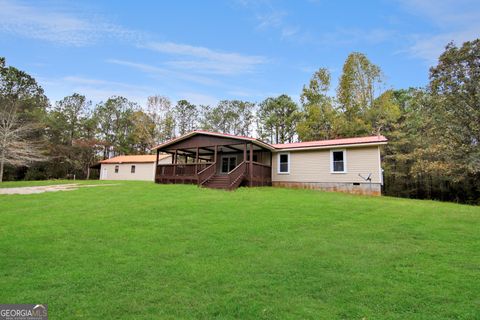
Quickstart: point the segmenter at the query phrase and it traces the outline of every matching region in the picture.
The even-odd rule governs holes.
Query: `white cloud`
[[[259,25],[256,27],[260,29],[272,28],[270,27],[277,28],[282,27],[284,24],[284,19],[287,15],[288,14],[284,11],[269,9],[271,10],[265,13],[260,13],[256,15],[256,19],[259,21]]]
[[[112,38],[132,42],[139,42],[145,36],[138,32],[126,29],[120,26],[105,21],[97,16],[93,18],[89,15],[82,18],[78,13],[74,14],[65,9],[52,8],[41,8],[6,0],[0,0],[0,32],[30,38],[46,41],[63,45],[78,46],[85,46],[93,44],[101,40]]]
[[[299,25],[288,21],[289,12],[278,7],[278,2],[273,2],[269,0],[251,1],[246,0],[238,2],[242,7],[252,12],[252,14],[257,22],[256,29],[261,31],[274,30],[279,34],[281,39],[291,41],[298,43],[310,43],[312,39],[309,32],[300,27]]]
[[[402,0],[400,1],[406,10],[415,15],[427,18],[436,28],[439,31],[433,32],[416,34],[411,36],[412,43],[407,52],[413,56],[421,58],[425,60],[429,63],[435,63],[437,59],[449,42],[453,41],[458,45],[465,41],[477,39],[480,34],[480,6],[477,0]]]
[[[139,86],[126,83],[96,79],[88,77],[70,76],[51,78],[37,77],[53,102],[73,92],[80,92],[95,101],[103,100],[112,95],[121,95],[138,102],[150,95],[160,91],[172,95],[179,91],[186,91],[198,101],[211,103],[219,99],[198,93],[199,88],[188,88],[188,82],[225,89],[226,92],[230,86],[220,76],[233,76],[256,72],[260,65],[270,62],[264,56],[217,50],[205,47],[171,42],[154,42],[154,35],[129,29],[114,23],[94,12],[84,10],[81,5],[65,5],[61,2],[44,2],[40,3],[18,0],[0,0],[0,33],[22,38],[34,39],[58,45],[81,47],[88,46],[108,41],[125,42],[134,48],[152,50],[165,56],[158,65],[147,64],[141,60],[133,61],[114,59],[107,60],[108,63],[133,69],[146,74],[152,81],[155,85]],[[293,30],[285,30],[286,35],[292,34]]]
[[[412,14],[426,17],[439,26],[448,30],[449,26],[445,24],[452,24],[468,26],[472,23],[478,22],[479,18],[480,8],[479,4],[477,0],[400,0],[403,6]]]
[[[296,35],[300,32],[300,28],[298,27],[290,26],[286,26],[282,28],[281,32],[282,38],[290,38]]]
[[[205,104],[214,105],[221,99],[201,93],[192,89],[185,90],[180,88],[188,87],[184,80],[205,85],[221,88],[226,94],[238,98],[244,98],[250,100],[257,100],[269,94],[263,91],[253,90],[241,87],[233,86],[229,85],[224,82],[217,81],[213,79],[194,75],[190,73],[182,73],[169,70],[146,64],[116,59],[109,59],[107,62],[124,66],[130,67],[149,74],[157,80],[172,82],[173,81],[181,80],[182,82],[179,87],[181,92],[177,94],[171,92],[176,99],[186,99],[197,104]]]
[[[145,39],[150,37],[145,33],[127,29],[119,25],[114,24],[102,19],[97,15],[77,13],[64,8],[32,6],[9,0],[0,0],[0,33],[5,33],[27,38],[42,40],[62,45],[79,46],[86,46],[110,39],[128,42],[139,47],[143,47],[167,54],[174,55],[177,59],[166,63],[171,67],[198,72],[229,75],[253,72],[257,65],[267,62],[264,57],[258,56],[216,51],[208,48],[170,42],[149,42]],[[178,59],[180,57],[189,57],[189,59]]]
[[[193,46],[185,44],[181,44],[170,42],[150,42],[142,46],[161,53],[177,56],[178,58],[165,64],[179,69],[190,70],[194,72],[228,75],[240,74],[253,72],[257,66],[268,61],[262,56],[249,55],[245,55],[238,53],[216,51],[205,47]],[[181,56],[188,57],[188,59],[180,59]]]
[[[140,86],[116,81],[112,81],[76,76],[68,76],[60,78],[51,78],[35,77],[45,90],[46,93],[53,103],[61,99],[66,95],[76,92],[84,95],[95,103],[105,100],[114,95],[123,96],[139,104],[144,104],[148,96],[156,93],[160,88],[154,88],[147,86]]]
[[[196,75],[189,73],[179,72],[147,64],[129,61],[116,59],[110,59],[106,62],[133,68],[148,74],[157,79],[166,80],[170,81],[179,79],[197,83],[205,85],[215,85],[219,82],[210,78]]]
[[[159,75],[165,76],[168,75],[168,70],[164,69],[154,66],[142,63],[133,62],[124,60],[114,59],[108,59],[107,62],[110,63],[114,64],[121,65],[137,69],[144,72]]]
[[[448,43],[452,41],[457,45],[460,45],[464,42],[476,39],[480,34],[480,29],[475,29],[470,29],[454,32],[443,33],[436,35],[418,35],[414,37],[415,39],[413,45],[408,48],[408,52],[413,56],[421,58],[425,60],[430,64],[435,64],[438,58],[445,48]]]
[[[48,41],[56,44],[81,47],[90,45],[111,39],[117,41],[124,41],[138,48],[145,48],[173,56],[171,60],[164,63],[165,70],[154,66],[153,70],[149,66],[130,63],[130,67],[141,69],[145,72],[167,75],[173,75],[201,83],[213,82],[211,80],[177,72],[169,69],[187,70],[191,73],[198,73],[228,75],[235,75],[249,73],[255,71],[257,66],[267,61],[263,56],[247,55],[231,52],[222,52],[199,46],[169,42],[155,42],[147,40],[152,37],[146,33],[127,29],[119,25],[111,23],[95,14],[89,13],[83,13],[78,8],[74,9],[62,8],[51,6],[36,6],[10,0],[0,0],[0,33],[8,34],[26,38]],[[119,64],[128,65],[124,62]]]

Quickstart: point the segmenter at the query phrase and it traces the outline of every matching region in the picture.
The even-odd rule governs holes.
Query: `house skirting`
[[[344,192],[348,193],[357,194],[379,196],[381,195],[381,184],[377,183],[350,183],[328,182],[292,182],[276,181],[272,181],[272,187],[285,187],[290,188],[309,189],[313,189],[327,191]]]

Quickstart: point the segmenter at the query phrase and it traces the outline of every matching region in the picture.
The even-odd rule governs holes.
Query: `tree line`
[[[144,106],[120,96],[114,96],[95,105],[81,94],[75,93],[51,104],[34,78],[24,72],[6,64],[5,58],[0,58],[0,180],[65,178],[74,175],[78,178],[93,178],[89,168],[99,160],[118,155],[148,153],[151,147],[195,129],[200,129],[247,136],[254,135],[268,143],[283,143],[382,134],[390,140],[383,153],[384,181],[384,194],[396,196],[444,200],[480,204],[480,39],[463,43],[459,48],[453,43],[448,44],[438,60],[438,64],[430,69],[429,83],[425,88],[388,89],[381,68],[374,64],[363,53],[353,52],[346,58],[336,90],[331,87],[331,74],[327,68],[318,69],[301,91],[299,104],[286,94],[267,98],[259,103],[239,100],[224,100],[215,105],[195,105],[185,99],[173,103],[167,96],[157,95],[149,97]]]

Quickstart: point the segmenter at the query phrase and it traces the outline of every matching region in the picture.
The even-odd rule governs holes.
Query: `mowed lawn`
[[[382,197],[367,197],[314,191],[273,188],[241,188],[234,192],[212,190],[183,185],[157,185],[147,182],[111,182],[119,185],[79,189],[74,191],[24,195],[0,195],[0,303],[48,303],[50,319],[480,319],[480,207]],[[9,187],[27,184],[11,183]]]

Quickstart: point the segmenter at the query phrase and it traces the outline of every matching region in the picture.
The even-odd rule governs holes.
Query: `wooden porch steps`
[[[204,185],[205,187],[219,189],[229,189],[229,179],[228,175],[215,175],[207,181]]]

